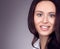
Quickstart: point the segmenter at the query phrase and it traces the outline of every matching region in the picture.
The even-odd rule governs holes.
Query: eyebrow
[[[39,12],[44,13],[41,11],[36,11],[34,12]]]
[[[56,12],[49,12],[49,14],[52,13],[56,14],[54,13]]]
[[[43,13],[43,11],[36,11],[34,12],[39,12]],[[55,12],[48,12],[50,13],[54,13],[55,15]]]

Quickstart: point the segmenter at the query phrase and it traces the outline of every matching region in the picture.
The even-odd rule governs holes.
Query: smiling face
[[[50,1],[43,1],[39,2],[36,6],[34,14],[34,21],[35,27],[39,35],[46,36],[50,35],[53,31],[54,30],[53,26],[54,27],[55,18],[56,12],[56,8],[54,4],[55,3],[53,3]]]

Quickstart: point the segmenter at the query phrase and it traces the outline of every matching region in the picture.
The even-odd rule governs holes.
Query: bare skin
[[[46,46],[49,36],[53,31],[54,30],[53,25],[54,27],[55,18],[56,8],[54,4],[50,1],[41,1],[43,2],[39,2],[36,7],[34,15],[34,21],[36,29],[38,32],[40,40],[40,43],[41,49],[47,49]]]
[[[40,43],[41,49],[45,49],[46,48],[46,44],[48,40],[48,37],[47,36],[43,37],[45,36],[40,36]]]

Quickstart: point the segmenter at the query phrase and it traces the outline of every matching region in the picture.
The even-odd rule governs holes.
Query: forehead
[[[39,2],[36,6],[35,11],[38,10],[44,11],[42,10],[48,11],[52,11],[56,12],[56,8],[54,3],[50,1],[43,1]]]

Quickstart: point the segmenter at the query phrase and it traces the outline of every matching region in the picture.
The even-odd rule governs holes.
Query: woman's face
[[[38,32],[39,35],[46,36],[50,35],[53,31],[55,29],[53,27],[54,25],[56,12],[56,8],[54,4],[55,3],[53,3],[50,1],[43,1],[39,2],[36,6],[34,14],[34,19],[35,27]]]

